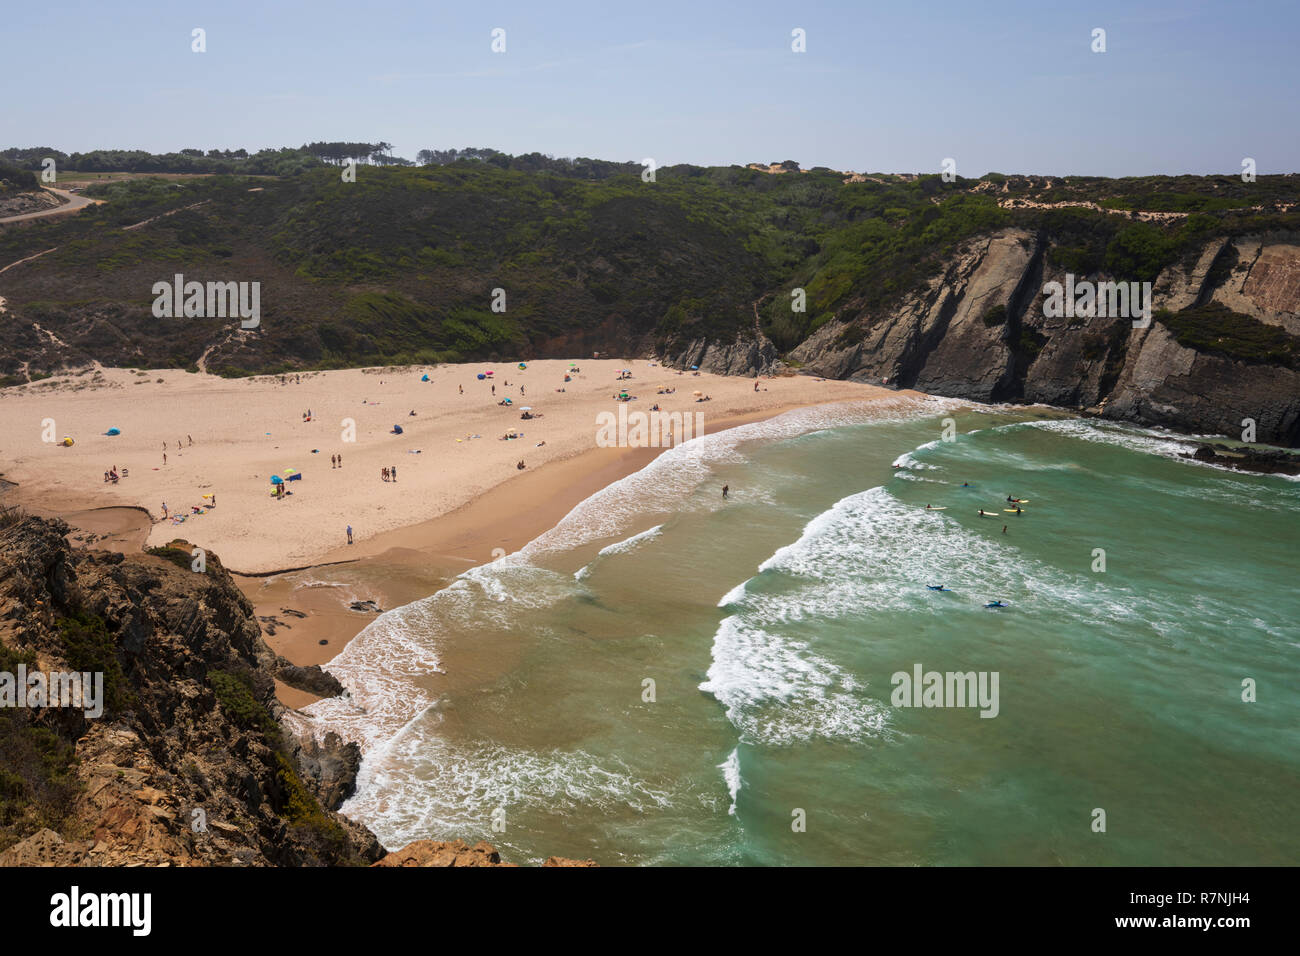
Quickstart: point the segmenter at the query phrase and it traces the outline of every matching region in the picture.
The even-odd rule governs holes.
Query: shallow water
[[[490,840],[512,861],[591,856],[604,864],[1228,864],[1300,862],[1300,733],[1297,729],[1300,482],[1243,475],[1178,460],[1176,437],[1036,411],[899,399],[882,421],[857,405],[805,410],[686,444],[590,499],[522,552],[469,572],[435,595],[381,616],[329,666],[352,690],[354,699],[313,705],[319,721],[365,742],[359,793],[344,807],[394,848],[416,838]],[[981,717],[978,707],[895,707],[893,674],[927,671],[998,674],[996,716]],[[1030,499],[1019,516],[1003,512],[1007,495]],[[1257,702],[1241,700],[1246,678],[1257,682]],[[954,441],[941,440],[944,417],[955,420]],[[1094,832],[1097,809],[1105,811],[1105,832]]]

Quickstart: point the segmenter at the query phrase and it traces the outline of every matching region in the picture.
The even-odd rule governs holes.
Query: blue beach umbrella
[[[284,483],[284,480],[278,475],[272,475],[270,481],[272,485],[280,485]]]

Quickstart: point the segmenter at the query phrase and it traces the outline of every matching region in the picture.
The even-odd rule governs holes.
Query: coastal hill
[[[0,673],[103,672],[103,714],[86,716],[83,708],[7,706],[0,708],[0,866],[61,865],[309,866],[318,865],[481,866],[501,863],[490,846],[417,841],[390,858],[371,831],[335,811],[354,790],[360,748],[329,733],[323,742],[297,739],[280,721],[286,710],[275,697],[274,678],[325,696],[344,692],[340,684],[318,667],[296,667],[269,651],[251,607],[215,554],[208,553],[205,573],[194,573],[188,546],[154,548],[148,553],[127,554],[70,547],[65,523],[0,510]],[[546,866],[581,866],[593,863],[551,858]]]
[[[1250,417],[1258,440],[1296,446],[1300,438],[1300,179],[1293,176],[1190,176],[1114,179],[986,174],[979,179],[801,170],[792,162],[724,167],[671,166],[644,173],[640,165],[475,152],[436,156],[433,165],[361,165],[350,182],[337,166],[294,156],[284,175],[210,175],[171,181],[150,176],[90,185],[83,194],[105,202],[72,215],[0,227],[0,377],[11,385],[86,364],[200,369],[231,375],[373,365],[605,355],[654,356],[671,365],[747,376],[779,367],[984,401],[1047,402],[1121,419],[1235,436]],[[261,325],[248,331],[231,319],[153,317],[151,289],[179,272],[188,281],[261,282]],[[1130,317],[1044,316],[1043,285],[1076,281],[1152,282],[1150,327],[1134,328]],[[238,161],[218,158],[212,169],[240,169]]]

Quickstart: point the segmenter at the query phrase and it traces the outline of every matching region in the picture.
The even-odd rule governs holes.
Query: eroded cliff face
[[[390,855],[368,829],[335,811],[354,792],[361,750],[330,732],[322,741],[296,739],[280,726],[285,709],[275,697],[274,678],[323,693],[343,692],[337,681],[316,667],[296,667],[269,651],[251,605],[213,553],[206,554],[206,572],[191,571],[189,547],[129,555],[69,547],[67,525],[0,509],[0,673],[101,672],[104,677],[103,714],[89,717],[83,707],[0,707],[0,866],[242,866],[381,865],[402,867],[505,866],[491,845],[419,840]],[[552,857],[545,866],[592,866],[596,863]]]
[[[1051,243],[1022,230],[1008,230],[965,244],[925,291],[881,311],[862,300],[849,306],[790,353],[806,373],[914,388],[935,394],[984,401],[1039,402],[1087,410],[1107,417],[1198,432],[1241,433],[1243,418],[1255,421],[1257,441],[1288,445],[1300,444],[1300,373],[1285,365],[1237,359],[1184,345],[1155,317],[1147,328],[1134,328],[1131,318],[1046,316],[1043,284],[1066,281],[1065,270],[1051,266]],[[1152,311],[1177,311],[1215,303],[1292,335],[1300,334],[1300,247],[1285,236],[1208,241],[1194,261],[1167,268],[1152,284]],[[1129,278],[1096,274],[1074,278],[1097,283]]]
[[[190,571],[187,550],[169,556],[131,555],[69,548],[64,523],[0,515],[0,670],[13,672],[21,660],[29,672],[102,671],[106,703],[99,718],[74,708],[6,709],[0,716],[0,744],[5,772],[0,816],[0,865],[337,865],[373,863],[384,850],[369,830],[333,812],[352,787],[360,752],[336,738],[304,745],[282,734],[272,678],[281,666],[265,644],[251,607],[215,556],[208,554],[206,574]]]

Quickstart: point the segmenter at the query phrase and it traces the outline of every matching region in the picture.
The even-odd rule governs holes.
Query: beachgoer
[[[522,397],[525,393],[525,388],[522,384],[520,387],[521,395]]]
[[[349,545],[353,544],[353,530],[351,525],[349,524],[346,530],[347,538],[347,542]]]
[[[338,456],[338,465],[341,469],[342,463],[342,456],[340,453]]]
[[[759,383],[757,379],[756,378],[754,385],[754,392],[758,392],[759,390]]]
[[[162,504],[162,509],[165,520],[168,516],[168,507],[164,501]]]
[[[491,387],[491,393],[494,397],[495,393],[495,387],[494,383]]]
[[[523,460],[519,460],[517,464],[517,469],[522,470],[525,468],[525,464]]]
[[[729,485],[724,484],[722,491],[722,497],[727,500],[729,491]]]
[[[458,385],[459,393],[463,395],[463,385]]]
[[[396,469],[395,465],[390,467],[390,472],[392,481],[396,482]]]
[[[192,436],[191,436],[187,434],[188,444],[191,447],[193,443]]]
[[[165,452],[163,455],[163,464],[166,465],[167,463],[167,456]]]
[[[1005,524],[1003,530],[1002,528],[1002,533],[1005,534],[1007,533],[1007,527]]]

